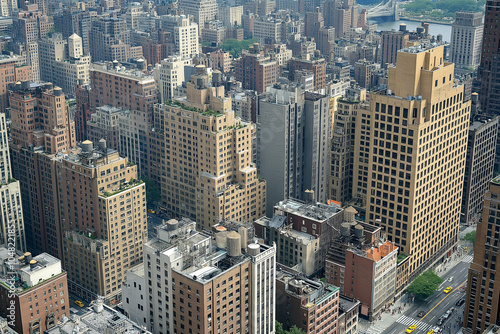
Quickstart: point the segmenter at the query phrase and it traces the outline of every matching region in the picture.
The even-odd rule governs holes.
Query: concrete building
[[[150,168],[157,169],[156,175],[161,176],[158,182],[161,186],[162,204],[172,215],[196,219],[199,226],[207,229],[221,220],[246,221],[250,222],[264,215],[266,199],[266,182],[257,177],[257,169],[252,160],[252,129],[251,124],[243,122],[235,116],[230,98],[225,97],[224,87],[217,81],[210,82],[205,66],[197,65],[196,72],[186,84],[188,94],[184,97],[174,98],[172,102],[156,105],[154,129],[150,135],[155,138],[155,143],[150,145],[152,150],[157,150],[150,154],[161,160]],[[214,157],[213,149],[218,150],[218,154]],[[172,136],[173,130],[178,135]],[[185,137],[191,138],[185,142]],[[169,158],[177,155],[176,159]]]
[[[39,53],[38,50],[38,40],[45,37],[53,24],[51,18],[43,14],[36,4],[26,5],[24,10],[17,12],[13,19],[13,27],[12,31],[15,40],[22,44],[27,56],[26,59],[26,64],[31,67],[32,75],[32,80],[36,82],[40,81]]]
[[[359,300],[361,304],[361,314],[371,320],[384,308],[386,303],[393,300],[395,294],[398,248],[392,242],[383,240],[381,236],[382,228],[355,220],[356,210],[350,207],[344,211],[345,222],[341,224],[340,234],[333,241],[325,261],[325,276],[327,282],[340,287],[340,293],[345,296]]]
[[[10,56],[6,55],[0,55],[0,76],[5,79],[0,81],[0,110],[5,111],[9,105],[8,96],[8,88],[9,84],[14,83],[20,81],[28,81],[32,80],[31,67],[26,65],[26,57],[22,57],[17,55]]]
[[[0,16],[5,17],[11,17],[18,9],[18,4],[16,0],[6,0],[0,2]]]
[[[278,264],[276,272],[276,320],[283,324],[284,329],[288,329],[295,325],[307,334],[339,333],[339,291],[338,287],[328,285],[322,282],[303,278],[300,273],[290,268]]]
[[[55,232],[59,229],[56,217],[54,199],[52,192],[55,183],[50,172],[39,174],[39,168],[51,169],[51,157],[58,153],[68,153],[76,144],[74,122],[70,120],[68,107],[61,89],[50,84],[40,85],[31,88],[29,82],[23,82],[23,84],[11,86],[9,97],[11,108],[11,136],[10,147],[13,178],[20,180],[27,245],[28,249],[37,253],[44,252],[62,258],[60,240]],[[35,123],[27,123],[31,119],[35,119]],[[35,117],[35,113],[44,117]]]
[[[219,19],[223,22],[225,27],[241,26],[242,24],[242,17],[244,12],[243,7],[244,6],[225,6],[223,7],[219,7]]]
[[[104,304],[103,299],[98,299],[93,302],[92,308],[88,308],[87,310],[83,315],[75,317],[66,317],[56,326],[45,332],[47,334],[62,334],[82,332],[89,334],[114,333],[131,333],[152,334],[143,328],[140,324],[128,319],[118,311]]]
[[[190,332],[211,333],[215,330],[222,332],[268,333],[273,334],[275,329],[275,248],[252,243],[247,244],[243,229],[241,234],[221,226],[216,236],[216,245],[209,235],[195,231],[196,223],[187,219],[167,221],[167,224],[158,228],[158,237],[146,243],[144,263],[146,276],[150,278],[147,284],[149,291],[149,327],[152,332],[160,334],[170,332],[186,333]]]
[[[186,58],[192,58],[200,53],[199,36],[199,30],[204,26],[192,21],[190,16],[182,15],[165,15],[160,17],[157,27],[163,29],[171,34],[174,44],[176,54]],[[192,1],[196,2],[197,0]]]
[[[90,53],[93,61],[126,61],[132,57],[130,32],[127,28],[126,20],[113,17],[101,17],[91,21],[90,40]]]
[[[138,18],[143,12],[143,8],[141,4],[138,2],[133,2],[129,3],[125,13],[125,18],[127,25],[128,29],[133,30],[138,29],[139,25]]]
[[[157,100],[158,95],[156,83],[154,78],[151,74],[146,74],[138,70],[129,70],[115,63],[113,67],[111,64],[96,64],[94,63],[90,71],[91,81],[90,98],[91,110],[95,112],[95,108],[100,106],[109,105],[120,108],[140,111],[147,114],[149,124],[152,124],[153,116],[153,107]]]
[[[118,117],[119,140],[118,145],[118,150],[121,156],[128,157],[129,160],[137,165],[139,176],[147,175],[148,161],[148,133],[151,127],[147,119],[147,114],[134,110],[124,110]]]
[[[338,321],[339,327],[338,333],[341,334],[353,334],[358,332],[358,322],[359,308],[360,304],[357,300],[353,298],[349,298],[341,295],[339,298],[339,314]]]
[[[90,55],[83,55],[83,45],[81,37],[75,34],[71,35],[67,40],[62,38],[62,34],[56,32],[51,38],[47,37],[38,41],[40,60],[40,76],[43,81],[50,82],[62,88],[64,93],[68,95],[75,95],[77,85],[81,84],[85,85],[90,83],[89,68],[90,70]]]
[[[96,108],[96,112],[92,113],[90,120],[87,123],[87,139],[97,144],[101,139],[105,139],[107,146],[118,151],[120,142],[119,127],[119,117],[122,113],[124,109],[106,105]]]
[[[276,18],[269,16],[257,19],[253,22],[253,38],[258,39],[260,44],[264,44],[268,43],[273,44],[286,42],[285,37],[283,34],[282,21],[281,19]]]
[[[363,59],[354,63],[354,79],[360,86],[370,90],[376,85],[374,76],[376,72],[380,67],[379,64],[374,63]]]
[[[500,39],[490,37],[500,34],[500,26],[495,24],[500,6],[500,1],[496,0],[491,0],[486,3],[484,19],[484,24],[483,37],[480,67],[478,73],[478,79],[481,84],[480,92],[481,104],[484,110],[487,110],[489,114],[496,115],[500,115],[500,78],[496,76],[500,69]]]
[[[390,64],[395,65],[398,51],[406,47],[409,40],[409,34],[404,31],[397,31],[394,30],[390,31],[382,31],[381,36],[381,48],[380,52],[381,58],[381,65],[383,68],[387,68],[387,65]]]
[[[218,5],[216,0],[181,0],[179,3],[179,8],[183,10],[186,15],[194,17],[194,21],[199,25],[200,31],[205,27],[205,22],[209,22],[216,19],[218,12]]]
[[[366,134],[369,139],[368,157],[366,203],[366,221],[382,227],[388,234],[388,240],[394,243],[402,252],[411,256],[409,273],[413,277],[447,255],[456,245],[458,237],[466,155],[467,132],[469,121],[470,103],[463,100],[464,86],[456,85],[453,79],[454,64],[444,62],[444,46],[433,47],[424,44],[399,51],[395,68],[389,68],[388,88],[370,93],[370,110],[366,110],[366,120],[370,120],[370,131]],[[361,147],[359,135],[355,146]]]
[[[97,148],[93,149],[93,143],[88,140],[82,143],[82,148],[80,152],[56,159],[53,173],[58,175],[57,196],[61,200],[57,212],[61,225],[64,264],[70,283],[70,290],[77,295],[87,299],[94,299],[101,295],[108,303],[120,298],[121,286],[127,270],[143,261],[143,245],[147,238],[146,196],[144,183],[138,179],[137,166],[130,164],[127,158],[120,157],[117,151],[107,148],[105,141],[100,141]],[[81,187],[86,192],[74,192]],[[72,193],[69,197],[62,194]]]
[[[57,325],[59,321],[70,315],[70,300],[68,292],[67,275],[62,269],[60,260],[46,253],[32,257],[31,253],[25,253],[22,257],[2,263],[9,272],[0,276],[0,302],[3,306],[0,310],[0,315],[8,320],[16,333],[41,333]],[[0,253],[7,253],[6,248],[1,248]]]
[[[264,92],[266,88],[276,83],[278,76],[278,61],[272,61],[270,55],[266,55],[265,53],[258,44],[255,44],[250,47],[248,51],[243,50],[241,57],[235,60],[234,64],[235,78],[242,83],[242,88],[250,90],[254,90],[260,93]]]
[[[267,93],[261,96],[258,102],[257,122],[258,126],[258,149],[257,157],[259,173],[269,182],[267,197],[267,215],[271,216],[274,205],[281,200],[291,198],[304,199],[305,190],[312,190],[316,199],[321,202],[325,203],[327,199],[328,177],[330,166],[330,135],[332,119],[328,96],[302,91],[300,87],[283,85],[277,87],[269,88]]]
[[[276,244],[277,250],[276,258],[278,262],[286,266],[293,267],[308,277],[323,272],[325,258],[331,241],[335,234],[335,228],[339,229],[343,218],[343,210],[338,206],[319,203],[305,203],[292,200],[286,200],[277,204],[274,209],[274,214],[272,218],[262,217],[254,223],[257,236],[263,239],[266,244]]]
[[[145,271],[143,262],[135,267],[129,269],[126,274],[126,278],[123,282],[121,287],[122,293],[122,301],[121,305],[127,318],[135,322],[140,326],[147,329],[149,315],[147,314],[148,306],[148,292],[146,289]]]
[[[324,58],[316,59],[304,59],[292,58],[288,63],[288,67],[290,74],[290,78],[293,82],[295,79],[295,72],[301,70],[307,70],[311,71],[314,75],[314,92],[324,88],[326,84],[326,63]]]
[[[496,276],[496,266],[495,262],[498,255],[498,249],[500,221],[496,216],[500,192],[500,178],[497,177],[490,181],[489,189],[484,198],[484,207],[482,215],[482,220],[478,222],[477,226],[476,241],[474,244],[474,258],[469,269],[467,284],[467,292],[464,315],[463,316],[463,327],[470,333],[484,333],[484,330],[491,324],[496,324],[499,319],[497,310],[498,300],[500,295],[499,290],[499,277]]]
[[[484,195],[488,190],[490,182],[493,176],[493,172],[495,156],[495,149],[497,140],[498,124],[498,117],[492,119],[486,118],[472,122],[469,127],[469,135],[467,147],[467,155],[465,167],[465,171],[462,206],[462,218],[465,223],[470,224],[474,224],[478,222],[482,214],[484,199]]]
[[[63,34],[63,38],[68,39],[71,35],[75,34],[81,37],[85,54],[90,54],[90,39],[91,21],[98,13],[94,11],[86,10],[82,3],[78,3],[77,7],[66,8],[54,15],[54,25],[57,31],[61,32]]]
[[[160,99],[160,103],[164,103],[168,100],[178,96],[177,88],[182,85],[185,80],[185,67],[192,65],[192,58],[184,58],[180,56],[171,56],[161,61],[161,64],[157,64],[155,67],[154,72],[155,81],[159,91]]]
[[[455,21],[452,26],[451,47],[450,54],[451,60],[458,68],[465,67],[476,69],[480,65],[481,57],[481,48],[483,37],[483,27],[482,18],[483,14],[480,12],[456,12]]]
[[[351,93],[347,93],[344,97],[337,100],[337,111],[334,117],[334,123],[333,136],[331,150],[331,167],[330,172],[328,198],[342,203],[346,202],[352,198],[353,183],[362,182],[353,176],[355,153],[355,137],[356,135],[355,128],[358,111],[366,99],[366,88],[348,88]],[[361,136],[366,139],[365,135]]]
[[[87,123],[90,119],[92,111],[90,104],[90,85],[83,85],[79,83],[76,88],[76,110],[74,116],[75,127],[76,141],[81,142],[87,139]]]
[[[7,245],[23,252],[27,250],[26,239],[26,234],[22,209],[22,204],[20,188],[20,182],[12,178],[11,160],[10,157],[8,135],[5,113],[0,113],[0,209],[0,245]]]

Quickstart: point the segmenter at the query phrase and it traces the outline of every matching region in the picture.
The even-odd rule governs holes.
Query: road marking
[[[471,255],[467,255],[463,257],[461,261],[462,262],[467,263],[471,263],[473,260],[473,256]]]
[[[434,326],[423,322],[404,315],[403,315],[395,321],[406,326],[415,325],[417,326],[417,328],[424,331]]]
[[[452,294],[459,290],[462,286],[464,286],[467,281],[468,280],[466,280],[456,288],[450,292],[443,298],[430,310],[420,319],[422,320],[428,315],[442,302]]]

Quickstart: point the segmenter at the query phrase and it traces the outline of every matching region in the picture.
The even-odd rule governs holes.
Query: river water
[[[376,23],[378,26],[378,30],[380,31],[393,30],[391,29],[399,30],[399,25],[403,23],[407,25],[407,30],[412,31],[416,31],[416,27],[420,26],[421,22],[412,21],[404,20],[400,20],[398,21],[386,22],[370,21],[370,23]],[[429,23],[429,34],[436,36],[440,33],[443,37],[443,40],[449,42],[451,39],[451,25],[440,24],[434,23]]]

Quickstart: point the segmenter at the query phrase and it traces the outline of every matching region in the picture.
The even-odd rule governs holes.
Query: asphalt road
[[[451,268],[443,277],[444,281],[439,290],[425,301],[412,304],[400,317],[397,321],[386,329],[383,333],[388,334],[404,333],[408,327],[413,324],[417,324],[417,329],[414,330],[412,334],[428,333],[431,329],[441,328],[443,334],[455,334],[460,330],[461,325],[457,324],[458,317],[463,317],[464,305],[459,307],[455,305],[457,301],[465,298],[466,293],[458,289],[462,286],[466,286],[467,274],[471,263],[465,262],[459,262],[455,267]],[[439,327],[437,324],[438,319],[452,307],[456,309],[449,318]],[[449,294],[442,293],[447,286],[452,286],[453,290]],[[425,315],[420,319],[417,315],[420,311],[424,311]],[[452,278],[451,282],[448,280]]]
[[[155,214],[152,214],[148,212],[147,214],[148,228],[148,239],[152,239],[157,236],[156,227],[162,225],[162,220],[168,221],[169,217],[168,219],[165,215],[165,219]]]

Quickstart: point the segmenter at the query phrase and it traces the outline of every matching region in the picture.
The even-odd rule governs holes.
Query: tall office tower
[[[303,278],[301,273],[288,267],[278,264],[276,272],[276,296],[277,294],[276,317],[277,321],[283,324],[285,329],[296,326],[301,329],[303,333],[310,334],[340,333],[339,328],[339,288],[328,284]]]
[[[21,86],[15,85],[9,93],[9,97],[11,108],[11,139],[10,146],[13,177],[20,181],[27,245],[28,249],[38,252],[47,252],[62,259],[60,241],[57,236],[58,226],[56,219],[56,202],[53,194],[55,181],[51,172],[51,157],[58,153],[68,152],[76,145],[74,123],[70,119],[68,107],[62,90],[49,84],[35,88],[29,88],[29,82],[24,82]]]
[[[389,241],[394,242],[400,251],[410,256],[409,274],[412,278],[448,253],[457,244],[463,186],[467,143],[467,130],[469,122],[470,102],[463,102],[463,86],[455,84],[453,78],[454,64],[444,62],[444,46],[433,47],[424,44],[399,51],[395,68],[389,68],[389,77],[387,89],[374,92],[370,95],[370,110],[365,111],[370,122],[369,142],[366,215],[367,221],[380,226],[387,232]],[[356,137],[358,147],[361,136]]]
[[[8,85],[20,81],[32,81],[31,67],[26,65],[26,57],[16,56],[0,56],[0,77],[4,78],[0,82],[0,111],[4,112],[8,106]]]
[[[187,333],[191,332],[202,333],[227,332],[261,334],[275,334],[275,247],[250,243],[242,232],[248,233],[240,229],[227,231],[225,226],[219,226],[223,231],[216,234],[217,242],[214,246],[213,237],[195,230],[196,223],[187,219],[169,221],[166,225],[158,229],[158,237],[144,244],[144,264],[145,276],[150,277],[147,282],[149,293],[148,313],[149,317],[148,328],[155,333]]]
[[[197,23],[191,21],[191,17],[183,15],[178,16],[174,15],[166,15],[161,17],[158,23],[160,28],[171,34],[173,38],[176,53],[181,56],[188,58],[194,57],[200,53],[199,36],[199,30],[202,27]]]
[[[336,38],[340,39],[345,37],[353,24],[357,25],[357,22],[352,22],[353,10],[352,6],[340,6],[339,2],[335,0],[328,0],[323,3],[323,14],[325,21],[325,26],[335,28]]]
[[[385,304],[393,299],[396,293],[397,263],[398,248],[392,242],[382,239],[382,228],[364,222],[356,221],[355,216],[357,212],[353,207],[349,207],[344,210],[345,221],[341,224],[340,233],[330,242],[332,243],[325,260],[325,274],[326,282],[340,287],[340,294],[360,301],[361,305],[360,310],[362,315],[370,319],[385,307]]]
[[[308,12],[305,19],[305,36],[317,39],[320,29],[324,28],[324,22],[323,15],[319,7],[313,12]]]
[[[85,11],[83,7],[73,7],[68,9],[64,9],[61,13],[54,16],[54,24],[57,30],[63,34],[63,38],[68,39],[71,35],[76,34],[82,38],[82,41],[84,50],[84,54],[90,54],[90,42],[89,38],[91,26],[92,17],[96,16],[97,13],[93,11]],[[79,3],[80,6],[82,3]]]
[[[283,21],[278,17],[266,16],[254,20],[253,25],[253,38],[257,39],[261,45],[268,43],[272,44],[285,42],[286,37],[283,33]]]
[[[375,72],[380,68],[380,64],[374,63],[364,59],[357,61],[354,65],[354,79],[360,86],[368,89],[369,90],[376,85],[375,78]]]
[[[482,118],[477,117],[469,126],[469,134],[467,148],[467,155],[465,169],[464,187],[462,205],[462,218],[466,224],[477,223],[483,211],[484,195],[488,190],[489,184],[493,176],[493,172],[495,157],[495,149],[497,141],[498,123],[498,117],[491,119],[486,116]]]
[[[0,274],[0,302],[2,306],[0,310],[0,316],[5,317],[13,313],[15,315],[14,319],[9,319],[9,325],[18,333],[42,333],[58,324],[64,318],[70,316],[70,299],[68,293],[67,274],[62,269],[60,260],[46,253],[40,254],[34,257],[29,252],[18,258],[11,260],[6,257],[1,259],[3,265]],[[0,248],[0,253],[3,257],[7,252],[7,248]],[[8,309],[11,302],[14,307],[13,312]],[[8,267],[12,268],[9,273],[5,272]]]
[[[0,244],[6,245],[10,245],[14,244],[15,248],[20,251],[26,251],[26,236],[24,224],[24,220],[22,210],[22,204],[19,181],[12,178],[12,174],[7,129],[5,113],[0,113],[0,192],[1,196],[0,203],[1,207],[0,228]]]
[[[254,90],[260,93],[264,92],[268,86],[274,85],[277,81],[278,75],[278,63],[275,61],[271,61],[270,56],[265,54],[258,44],[255,44],[250,47],[248,51],[243,50],[241,57],[235,61],[235,78],[242,83],[244,89]]]
[[[387,64],[396,64],[396,60],[398,51],[406,47],[409,40],[409,34],[403,31],[396,31],[383,31],[381,34],[381,49],[380,53],[381,57],[381,64],[383,68],[387,68]]]
[[[252,160],[252,127],[250,123],[242,122],[231,109],[231,99],[225,97],[224,86],[209,82],[208,75],[205,67],[199,64],[196,68],[196,73],[187,84],[187,96],[175,99],[171,102],[155,105],[155,118],[153,135],[157,136],[156,144],[152,148],[151,155],[161,160],[154,168],[159,170],[155,173],[160,176],[162,203],[166,209],[174,215],[196,219],[200,227],[208,229],[220,220],[227,220],[251,222],[264,214],[266,199],[266,182],[257,176],[257,169]],[[172,136],[174,130],[176,135]]]
[[[183,9],[185,15],[194,17],[194,21],[198,24],[200,32],[205,26],[205,22],[209,22],[216,19],[218,12],[218,5],[216,0],[181,0],[179,3],[179,8]]]
[[[500,220],[497,216],[500,193],[500,177],[496,176],[489,184],[489,191],[485,194],[482,218],[477,225],[476,241],[474,245],[474,258],[469,269],[467,284],[467,292],[464,315],[463,316],[463,327],[467,329],[469,333],[483,333],[486,328],[491,324],[497,324],[499,320],[498,307],[500,292],[499,278],[496,274],[496,260],[498,256],[498,246],[499,240]]]
[[[329,97],[322,95],[303,91],[300,87],[282,85],[284,86],[270,88],[268,92],[259,99],[257,116],[258,132],[258,150],[257,157],[259,174],[263,176],[268,182],[267,195],[267,207],[266,212],[268,216],[272,215],[274,205],[282,200],[291,198],[304,199],[306,190],[312,190],[317,201],[325,203],[327,199],[328,178],[330,167],[330,136],[332,117],[329,106]]]
[[[39,55],[38,50],[38,40],[45,37],[48,31],[53,25],[51,17],[42,14],[41,10],[38,10],[37,5],[31,4],[33,5],[26,5],[24,10],[18,12],[13,21],[14,26],[13,30],[14,38],[18,41],[23,44],[27,54],[27,64],[31,66],[32,76],[32,80],[36,82],[40,81]]]
[[[56,33],[51,36],[42,37],[38,42],[39,59],[40,75],[40,80],[54,83],[53,72],[53,62],[65,59],[67,40],[63,39],[62,34]]]
[[[451,47],[450,53],[452,62],[458,67],[469,67],[475,69],[480,65],[481,57],[481,48],[483,37],[483,33],[482,12],[457,12],[456,14],[455,21],[452,26]]]
[[[288,63],[288,68],[290,72],[290,78],[292,81],[295,80],[295,72],[301,70],[307,70],[311,71],[314,75],[314,92],[326,87],[326,63],[324,58],[316,59],[306,59],[292,58]]]
[[[346,202],[352,198],[353,183],[362,182],[353,176],[355,153],[355,137],[356,133],[355,128],[358,111],[366,99],[366,89],[358,88],[349,88],[349,91],[354,91],[354,94],[348,94],[337,101],[337,112],[335,113],[334,120],[333,136],[331,150],[331,163],[328,198],[342,203]]]
[[[119,149],[119,124],[118,120],[119,116],[123,111],[123,109],[107,105],[96,107],[95,112],[91,116],[89,121],[87,121],[87,139],[96,143],[101,139],[105,139],[108,147],[117,150]]]
[[[148,132],[151,126],[148,122],[147,114],[136,110],[126,110],[120,114],[118,118],[119,140],[118,148],[121,155],[129,158],[129,160],[136,163],[138,168],[138,173],[140,176],[144,175],[148,175],[147,171],[148,167]]]
[[[77,142],[81,142],[87,139],[87,121],[89,121],[92,113],[90,106],[90,85],[83,85],[80,81],[76,88],[76,109],[74,117],[75,127],[75,134]]]
[[[129,2],[125,15],[125,17],[127,24],[128,29],[133,30],[137,29],[139,25],[138,22],[138,17],[142,14],[143,10],[143,8],[141,4],[137,2],[131,2],[130,4]]]
[[[90,71],[91,82],[90,99],[91,110],[95,110],[96,107],[107,105],[127,109],[140,111],[148,115],[148,122],[152,125],[153,115],[153,106],[157,101],[157,89],[154,77],[136,70],[127,70],[121,67],[114,68],[110,65],[100,65],[94,64]]]
[[[56,189],[59,200],[58,218],[61,223],[60,230],[62,235],[64,267],[67,271],[71,291],[84,298],[95,299],[98,295],[109,301],[118,298],[122,281],[124,280],[127,269],[141,263],[143,259],[143,245],[147,238],[146,196],[144,182],[138,180],[137,166],[129,163],[127,158],[120,157],[117,151],[107,148],[105,140],[100,140],[97,148],[93,148],[93,143],[87,140],[83,142],[81,152],[57,159],[52,173],[57,173]]]
[[[131,45],[130,30],[127,29],[126,20],[112,17],[101,17],[91,21],[90,40],[90,53],[93,61],[127,61],[131,56]]]
[[[500,0],[490,0],[486,2],[481,58],[481,60],[478,77],[481,83],[481,94],[480,96],[482,108],[490,114],[500,115],[500,77],[496,76],[500,69],[500,40],[494,36],[500,33],[499,26],[495,23],[498,18],[497,16],[500,9]]]
[[[185,81],[185,67],[192,65],[192,58],[184,58],[180,56],[171,56],[161,61],[161,64],[157,64],[154,70],[154,75],[157,87],[158,87],[160,98],[160,103],[164,103],[169,99],[178,96],[177,88]]]

